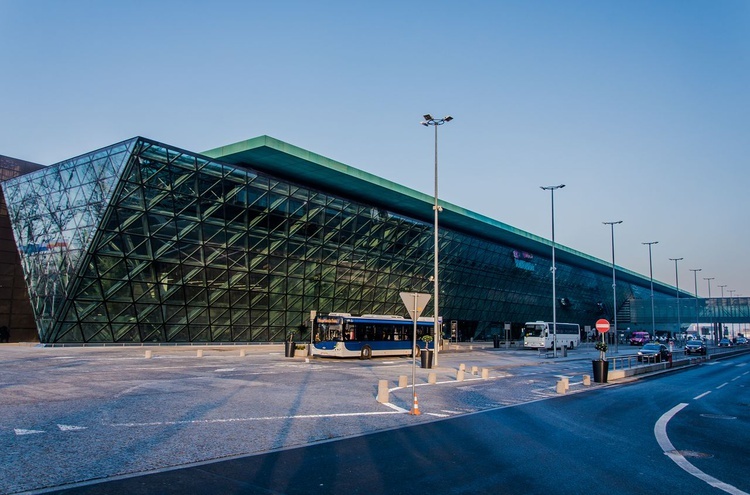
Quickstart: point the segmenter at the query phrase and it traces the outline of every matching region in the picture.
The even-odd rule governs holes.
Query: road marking
[[[368,412],[346,413],[319,414],[305,415],[277,416],[257,417],[235,418],[229,418],[206,420],[186,420],[178,421],[146,422],[140,423],[136,422],[126,423],[114,423],[107,426],[120,427],[138,427],[161,426],[186,425],[193,425],[223,423],[230,423],[277,420],[304,419],[337,418],[344,417],[370,416],[400,414],[407,411],[400,408],[402,410]]]
[[[741,376],[738,376],[734,378],[730,381],[735,381],[741,378]]]
[[[46,433],[45,431],[41,430],[35,430],[19,429],[17,428],[13,430],[17,436]]]
[[[445,417],[449,417],[449,415],[447,414],[429,413],[424,413],[427,415],[431,416],[444,418]]]
[[[678,453],[669,439],[666,430],[669,420],[689,404],[681,403],[662,415],[656,423],[654,429],[655,436],[658,443],[666,455],[681,468],[688,473],[714,487],[722,490],[733,495],[750,495],[743,491],[733,486],[723,482],[705,473],[693,465],[682,455]]]
[[[711,391],[707,391],[695,397],[694,396],[694,400],[697,400],[702,398],[707,395],[711,393]]]
[[[215,372],[232,372],[236,370],[235,368],[225,368],[223,369],[217,369],[213,371]]]
[[[87,427],[69,425],[57,424],[57,427],[62,431],[78,431],[87,429]]]
[[[722,384],[715,388],[717,389],[717,390],[722,388],[728,384],[727,382],[726,382]]]

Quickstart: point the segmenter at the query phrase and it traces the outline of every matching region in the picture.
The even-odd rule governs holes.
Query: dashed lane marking
[[[15,428],[14,431],[17,436],[27,435],[38,434],[46,433],[45,431],[41,430],[32,430]]]

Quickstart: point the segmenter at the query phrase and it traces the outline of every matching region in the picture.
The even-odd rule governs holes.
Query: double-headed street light
[[[711,280],[715,279],[715,277],[704,277],[703,279],[707,281],[708,287],[708,295],[709,301],[711,298]],[[716,335],[716,334],[714,326],[713,315],[713,311],[708,311],[711,315],[712,332],[715,339]],[[710,301],[706,304],[711,305]],[[711,306],[707,306],[707,308],[711,308]]]
[[[643,242],[644,245],[648,245],[649,253],[650,278],[651,300],[652,329],[652,335],[655,335],[655,325],[654,302],[653,277],[652,266],[652,245],[657,244],[659,241],[653,241],[651,242]]]
[[[701,336],[699,325],[698,302],[698,296],[697,277],[697,273],[703,269],[699,268],[697,269],[688,269],[694,273],[695,291],[695,302],[696,324],[696,331],[700,339]]]
[[[562,184],[554,186],[539,186],[544,190],[548,190],[551,192],[552,222],[552,264],[551,268],[552,278],[553,320],[553,357],[557,357],[556,323],[556,277],[555,254],[555,226],[554,203],[554,190],[564,188],[566,184]]]
[[[619,341],[617,327],[616,281],[615,268],[615,253],[614,230],[614,225],[624,223],[621,219],[620,221],[602,222],[603,224],[611,226],[611,237],[612,259],[612,277],[613,299],[613,318],[614,322],[615,344],[615,353],[619,353]]]
[[[677,308],[678,330],[678,338],[681,334],[681,323],[680,312],[679,289],[679,282],[678,275],[677,262],[683,260],[682,256],[681,258],[670,258],[668,259],[675,262],[675,270],[676,288]]]
[[[442,333],[439,321],[439,294],[438,271],[438,213],[443,210],[438,203],[438,134],[437,130],[439,126],[451,121],[453,118],[449,115],[443,118],[435,119],[429,114],[424,114],[421,124],[427,127],[434,126],[435,130],[434,146],[434,203],[433,207],[434,213],[434,295],[434,357],[433,362],[436,367],[438,364],[438,356]]]

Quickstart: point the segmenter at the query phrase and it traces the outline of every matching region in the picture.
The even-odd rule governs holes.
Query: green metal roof
[[[201,154],[222,162],[254,169],[300,184],[309,185],[323,191],[329,191],[341,196],[430,223],[434,221],[433,205],[435,198],[336,161],[268,136],[261,136],[247,140],[206,151]],[[440,225],[456,231],[508,245],[516,249],[543,256],[550,256],[552,245],[551,241],[441,200]],[[599,273],[607,274],[612,272],[612,264],[559,244],[555,244],[556,260]],[[617,267],[618,279],[644,286],[650,285],[650,279],[627,269]],[[674,293],[675,287],[654,280],[655,289],[668,294]]]

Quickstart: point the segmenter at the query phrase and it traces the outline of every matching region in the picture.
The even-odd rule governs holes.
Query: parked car
[[[748,340],[744,337],[738,337],[736,341],[736,345],[746,345],[748,344]]]
[[[637,360],[640,362],[659,362],[668,360],[671,354],[666,345],[655,343],[647,343],[637,352]]]
[[[646,332],[633,332],[633,333],[630,339],[630,345],[643,345],[651,341],[649,334]]]
[[[698,354],[705,355],[707,351],[706,344],[702,340],[694,339],[687,342],[685,346],[685,354]]]
[[[724,338],[720,340],[718,344],[718,347],[730,347],[732,346],[732,342],[728,338]]]

